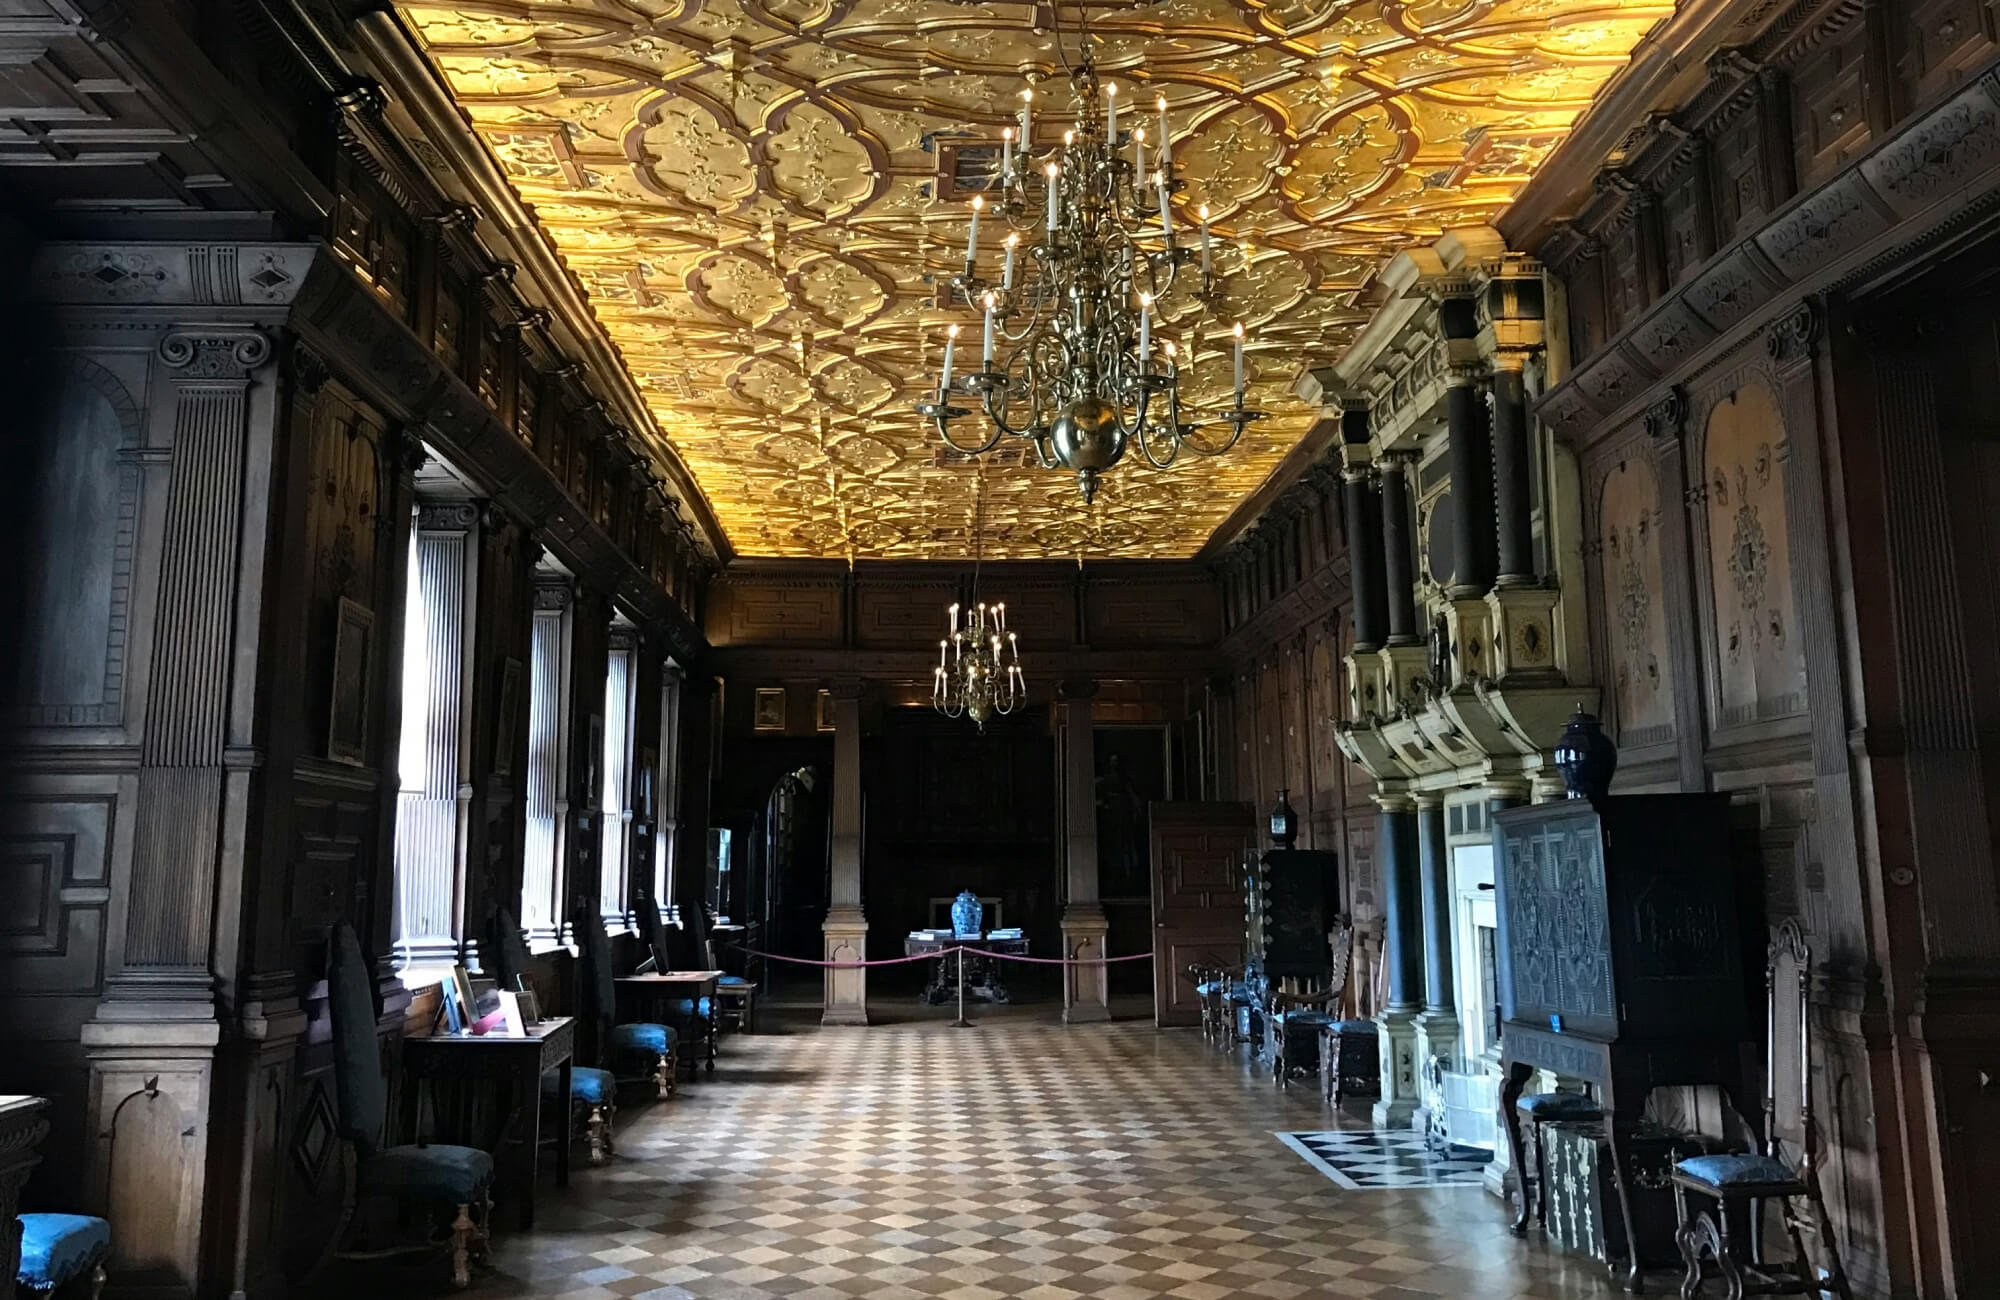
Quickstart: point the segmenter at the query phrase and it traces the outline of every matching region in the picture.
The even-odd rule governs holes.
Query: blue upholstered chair
[[[1686,1268],[1680,1294],[1689,1300],[1700,1294],[1708,1275],[1704,1259],[1712,1260],[1732,1300],[1747,1294],[1820,1296],[1829,1291],[1842,1300],[1852,1300],[1833,1229],[1820,1192],[1817,1175],[1818,1144],[1810,1070],[1810,950],[1796,917],[1783,920],[1767,948],[1766,1083],[1763,1112],[1763,1148],[1760,1152],[1702,1155],[1678,1161],[1671,1176],[1680,1220],[1677,1242]],[[1777,1076],[1788,1067],[1798,1086],[1800,1154],[1795,1167],[1785,1160],[1777,1129]],[[1763,1201],[1779,1200],[1793,1255],[1788,1261],[1765,1260],[1762,1237]],[[1731,1209],[1747,1202],[1750,1242],[1746,1261],[1730,1241]],[[1811,1233],[1827,1256],[1827,1268],[1817,1268],[1804,1242]],[[1791,967],[1793,996],[1780,998],[1781,966]],[[1788,1002],[1793,1022],[1780,1028],[1780,1001]]]
[[[579,910],[576,930],[586,977],[583,1002],[586,1015],[599,1037],[600,1053],[617,1079],[652,1082],[659,1100],[672,1097],[676,1084],[677,1033],[669,1026],[644,1022],[625,1025],[616,1024],[616,988],[611,947],[600,917],[589,908]],[[654,906],[642,897],[637,906],[641,911]]]
[[[1319,1059],[1323,1101],[1338,1108],[1349,1095],[1373,1097],[1380,1095],[1379,1028],[1374,1020],[1353,1018],[1330,1021],[1320,1027]]]
[[[343,922],[331,933],[328,992],[334,1050],[339,1132],[354,1151],[354,1168],[343,1222],[335,1235],[335,1256],[347,1258],[375,1258],[412,1251],[449,1249],[455,1286],[469,1286],[471,1256],[475,1250],[483,1254],[489,1238],[493,1161],[489,1152],[443,1143],[381,1147],[388,1109],[388,1087],[382,1071],[372,976],[352,927]],[[434,1235],[425,1241],[377,1248],[348,1242],[360,1202],[388,1200],[430,1207]]]
[[[641,894],[637,906],[638,928],[651,953],[655,969],[662,972],[680,969],[695,969],[706,957],[705,941],[699,945],[686,924],[670,933],[660,918],[657,906]],[[667,1000],[664,1007],[677,1033],[679,1058],[687,1063],[692,1077],[705,1048],[710,1072],[715,1068],[714,1035],[715,1031],[714,1006],[709,997]]]
[[[97,1217],[52,1213],[20,1214],[21,1250],[16,1276],[16,1288],[46,1297],[87,1277],[91,1300],[99,1296],[105,1281],[103,1262],[108,1255],[111,1240],[108,1222]]]

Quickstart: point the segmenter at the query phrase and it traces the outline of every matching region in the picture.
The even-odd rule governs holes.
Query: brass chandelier
[[[1150,144],[1142,121],[1122,130],[1116,85],[1100,84],[1085,35],[1081,59],[1070,75],[1076,118],[1058,146],[1035,148],[1033,89],[1022,90],[1018,126],[1003,132],[998,192],[989,207],[1008,227],[999,282],[981,276],[978,239],[987,196],[975,195],[963,270],[950,280],[949,298],[982,314],[980,368],[957,376],[953,371],[959,325],[949,326],[938,384],[933,399],[914,404],[953,449],[972,456],[991,451],[1005,435],[1029,439],[1041,467],[1073,470],[1086,504],[1094,498],[1100,473],[1118,464],[1131,442],[1158,469],[1171,465],[1182,450],[1211,457],[1228,451],[1263,413],[1245,408],[1244,327],[1233,324],[1233,405],[1211,414],[1206,424],[1230,427],[1226,437],[1206,442],[1195,436],[1205,427],[1182,398],[1183,360],[1190,373],[1201,343],[1198,324],[1186,353],[1170,340],[1155,346],[1154,317],[1187,269],[1199,267],[1193,298],[1209,315],[1221,304],[1205,207],[1191,248],[1176,228],[1171,196],[1184,186],[1174,175],[1167,101],[1156,99],[1156,136]],[[953,436],[953,421],[972,413],[953,398],[976,395],[990,427],[984,440],[966,445]]]
[[[947,638],[940,641],[940,658],[934,669],[933,707],[951,719],[969,715],[982,733],[990,717],[1009,714],[1025,700],[1026,693],[1015,632],[1007,628],[1005,602],[990,605],[978,600],[981,551],[983,547],[983,467],[975,483],[973,605],[963,610],[959,603],[950,604],[947,614]]]

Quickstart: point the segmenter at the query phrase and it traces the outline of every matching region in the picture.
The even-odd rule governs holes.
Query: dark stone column
[[[1498,584],[1502,586],[1532,585],[1536,580],[1532,537],[1529,429],[1519,357],[1502,356],[1493,378],[1492,457],[1497,525],[1497,550]]]
[[[1418,814],[1410,800],[1385,796],[1381,801],[1379,848],[1385,914],[1384,959],[1388,974],[1388,1011],[1408,1014],[1421,1008],[1424,984],[1423,900],[1420,867]]]
[[[1343,472],[1343,490],[1352,577],[1355,638],[1353,648],[1357,653],[1378,650],[1385,641],[1387,593],[1381,522],[1382,514],[1381,493],[1372,481],[1372,472],[1365,468],[1351,468]]]
[[[1450,916],[1451,898],[1444,804],[1437,796],[1419,796],[1415,815],[1420,866],[1421,905],[1425,982],[1424,1006],[1427,1014],[1449,1016],[1455,1012]]]
[[[1389,646],[1408,646],[1421,644],[1414,598],[1415,564],[1415,540],[1408,473],[1415,457],[1409,452],[1392,452],[1381,458],[1381,487],[1382,539],[1384,552],[1387,632]]]
[[[1448,590],[1453,599],[1478,598],[1491,589],[1495,575],[1496,526],[1494,498],[1492,441],[1486,402],[1486,379],[1477,367],[1455,367],[1448,395],[1448,419],[1455,570]]]

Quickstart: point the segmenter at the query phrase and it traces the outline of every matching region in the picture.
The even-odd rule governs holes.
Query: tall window
[[[600,908],[608,928],[615,929],[626,924],[630,858],[631,792],[631,765],[636,657],[635,635],[629,626],[613,626],[608,653],[598,808],[601,837],[600,868]]]
[[[572,588],[565,575],[537,575],[531,639],[529,728],[522,908],[531,950],[546,951],[560,943],[563,918],[561,871],[568,814],[565,782],[568,769],[568,729],[565,724],[570,677]]]
[[[656,797],[659,810],[656,833],[654,901],[664,914],[674,898],[676,861],[679,845],[681,747],[680,743],[683,671],[679,665],[668,661],[663,672],[660,727],[660,758],[657,775],[659,789]]]
[[[456,962],[464,934],[464,849],[460,803],[468,721],[462,704],[470,668],[470,625],[477,506],[469,502],[421,503],[412,536],[405,615],[401,737],[395,846],[394,957],[400,970]]]

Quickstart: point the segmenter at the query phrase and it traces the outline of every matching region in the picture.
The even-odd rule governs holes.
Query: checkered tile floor
[[[1335,1297],[1579,1300],[1615,1295],[1600,1268],[1507,1236],[1502,1202],[1463,1188],[1355,1192],[1335,1186],[1272,1135],[1359,1123],[1321,1109],[1315,1088],[1277,1089],[1192,1031],[1155,1031],[1148,1022],[1062,1028],[1046,1006],[980,1010],[981,1028],[957,1031],[935,1021],[835,1030],[769,1017],[762,1035],[725,1039],[720,1066],[667,1102],[622,1111],[616,1160],[596,1170],[579,1165],[566,1192],[545,1183],[535,1232],[500,1236],[492,1267],[477,1278],[472,1296],[737,1300],[1002,1300],[1113,1300]]]
[[[1277,1138],[1338,1185],[1351,1190],[1381,1190],[1432,1187],[1481,1187],[1491,1153],[1454,1148],[1444,1152],[1430,1149],[1421,1135],[1413,1132],[1375,1132],[1310,1131],[1276,1133]]]

